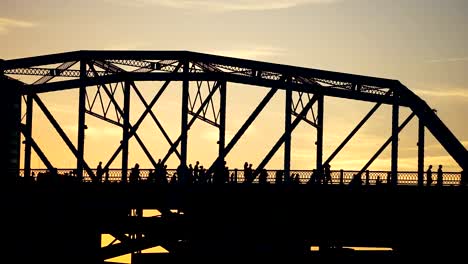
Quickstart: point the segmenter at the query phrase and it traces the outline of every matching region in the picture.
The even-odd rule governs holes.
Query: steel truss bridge
[[[87,181],[96,179],[95,171],[84,158],[86,122],[87,114],[121,128],[122,136],[120,144],[103,166],[108,170],[120,154],[121,159],[120,182],[127,182],[128,174],[129,140],[135,139],[153,166],[158,167],[157,163],[138,133],[141,124],[147,118],[152,119],[171,147],[162,160],[163,165],[173,154],[178,157],[182,168],[187,167],[187,151],[188,131],[197,119],[214,126],[219,131],[218,154],[208,169],[208,173],[215,173],[238,142],[277,93],[285,93],[284,132],[254,171],[255,177],[265,168],[272,157],[284,146],[284,176],[287,180],[291,174],[291,134],[302,120],[316,130],[316,169],[320,174],[382,105],[392,106],[391,127],[391,136],[356,174],[364,175],[376,158],[390,145],[391,149],[391,169],[388,179],[388,186],[396,186],[400,183],[398,167],[398,135],[413,118],[418,118],[418,167],[417,176],[411,180],[422,185],[424,178],[425,129],[429,131],[463,170],[468,169],[468,157],[467,150],[439,118],[426,102],[397,80],[386,79],[269,63],[184,51],[77,51],[41,56],[0,61],[1,88],[9,94],[4,103],[25,105],[24,114],[8,119],[8,131],[21,133],[24,138],[24,153],[20,153],[19,144],[13,144],[13,161],[2,162],[8,169],[7,174],[16,176],[20,174],[19,155],[23,155],[24,162],[21,174],[25,180],[32,178],[31,153],[35,152],[50,172],[57,168],[48,157],[46,147],[39,145],[33,137],[33,107],[41,111],[60,136],[76,159],[76,176],[79,181]],[[115,226],[104,228],[122,243],[103,248],[99,253],[92,245],[88,248],[96,257],[82,258],[89,260],[103,259],[126,253],[135,252],[151,246],[162,245],[170,251],[194,254],[193,248],[205,252],[193,244],[184,244],[169,234],[180,222],[163,222],[169,219],[185,219],[180,215],[166,210],[169,203],[172,208],[183,208],[191,221],[209,229],[200,219],[218,216],[205,207],[196,206],[181,199],[170,200],[171,195],[167,190],[158,196],[161,200],[148,207],[136,198],[130,198],[131,202],[113,206],[99,199],[101,208],[123,210],[128,217],[128,210],[137,210],[131,217],[140,216],[142,208],[159,208],[165,217],[158,219],[154,225],[144,223],[141,229],[134,223],[122,225],[120,230]],[[329,157],[323,157],[324,97],[336,97],[376,103]],[[228,82],[269,88],[268,92],[234,135],[230,141],[226,141],[226,101]],[[39,96],[42,94],[71,89],[79,89],[78,107],[77,144],[67,134]],[[181,117],[180,134],[171,137],[159,120],[153,109],[171,82],[181,82]],[[151,100],[146,100],[137,84],[145,81],[162,81],[162,85]],[[82,186],[93,195],[101,197],[95,188],[114,197],[120,197],[122,186]],[[46,192],[43,185],[38,190],[28,185],[26,189],[15,186],[13,196],[21,194],[26,196]],[[131,104],[135,101],[141,102],[146,108],[133,124],[130,119]],[[198,186],[211,195],[196,192],[201,197],[219,196],[225,199],[227,208],[231,200],[212,187]],[[130,195],[141,198],[150,192],[146,187],[128,186]],[[88,210],[77,218],[84,221],[88,215],[111,221],[110,214],[103,214]],[[409,192],[405,191],[395,200],[386,195],[382,203],[390,205],[392,201],[404,201]],[[227,210],[221,210],[222,220],[233,219],[242,221],[243,217],[230,215]],[[264,188],[260,186],[241,187],[252,200],[257,196],[248,188]],[[157,238],[151,232],[162,228],[169,227],[163,234],[164,239]],[[196,237],[197,245],[215,245],[207,240],[188,232]],[[410,115],[400,121],[400,111],[402,107],[411,109]],[[259,219],[265,220],[264,215],[274,217],[266,208],[263,215],[247,211]],[[278,200],[278,193],[273,194],[262,189],[258,192]],[[178,187],[173,192],[183,195],[186,186]],[[290,190],[283,186],[277,190],[282,195]],[[253,244],[245,251],[252,252],[259,248]],[[434,191],[424,191],[425,195],[433,199]],[[96,241],[84,236],[76,241]],[[114,216],[124,222],[130,220],[120,215]],[[65,199],[77,200],[67,194],[61,193]],[[22,111],[12,106],[5,111]],[[288,210],[293,219],[300,216]],[[123,98],[116,98],[117,91],[121,91]],[[107,188],[118,188],[117,195]],[[226,193],[233,194],[234,190],[230,186]],[[212,241],[226,241],[217,236]],[[311,196],[300,191],[302,198]],[[300,241],[295,237],[286,236],[293,241]],[[69,210],[65,210],[68,216],[75,215]],[[222,225],[214,225],[220,230],[224,230]],[[394,218],[390,218],[393,225],[398,221]],[[325,240],[323,235],[314,241]],[[32,210],[26,203],[20,205]],[[42,223],[47,225],[48,221],[41,218]],[[338,195],[348,198],[348,193]],[[44,235],[41,231],[34,230],[37,234]],[[283,217],[278,217],[283,221],[290,223]],[[452,192],[437,190],[444,194]],[[377,197],[384,194],[371,193]],[[88,223],[89,228],[97,226]],[[238,236],[238,241],[245,241]],[[238,210],[242,207],[232,207]]]

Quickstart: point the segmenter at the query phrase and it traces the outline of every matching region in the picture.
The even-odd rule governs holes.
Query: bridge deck
[[[279,247],[288,254],[301,255],[305,246],[319,245],[325,242],[338,243],[344,246],[389,247],[406,254],[435,254],[439,252],[454,254],[461,254],[467,232],[463,225],[468,219],[463,210],[468,196],[468,188],[463,186],[424,187],[410,186],[362,186],[356,189],[346,185],[290,185],[260,184],[188,185],[126,184],[115,183],[105,184],[79,183],[78,184],[19,184],[2,190],[3,210],[7,211],[6,222],[11,236],[20,236],[30,242],[17,247],[26,251],[39,253],[52,245],[68,256],[78,254],[69,246],[79,248],[86,244],[88,248],[81,248],[94,256],[112,257],[140,250],[150,246],[163,245],[168,248],[172,246],[182,257],[195,254],[201,257],[216,254],[226,256],[235,252],[255,252],[256,245],[263,245],[272,250]],[[145,233],[143,240],[102,249],[88,240],[101,233],[120,234]],[[158,209],[164,215],[149,217],[137,217],[130,214],[133,209]],[[42,245],[44,237],[55,240],[52,244]],[[185,242],[173,245],[169,241]]]

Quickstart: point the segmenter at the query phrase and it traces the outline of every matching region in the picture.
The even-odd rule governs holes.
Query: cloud
[[[456,88],[452,88],[454,89],[447,89],[431,90],[417,89],[413,90],[416,94],[421,95],[423,95],[435,97],[455,97],[464,99],[468,99],[468,92],[467,94],[468,89]]]
[[[2,34],[6,33],[12,29],[17,28],[30,28],[35,26],[35,24],[33,23],[21,20],[5,18],[4,17],[0,17],[0,34]]]
[[[224,56],[241,58],[252,59],[262,59],[274,57],[283,55],[285,53],[285,49],[263,46],[255,46],[248,48],[229,49],[223,50],[215,50],[209,51],[206,53],[219,55]]]
[[[181,0],[177,1],[169,0],[138,0],[134,1],[130,4],[126,1],[119,0],[117,2],[124,5],[140,7],[152,4],[173,8],[182,9],[196,9],[212,11],[256,11],[271,10],[286,9],[309,4],[327,4],[336,2],[340,0]],[[115,3],[116,1],[111,1]]]
[[[468,61],[468,57],[451,57],[453,58],[448,58],[436,59],[428,60],[425,62],[432,63],[443,63],[460,62],[466,62]]]

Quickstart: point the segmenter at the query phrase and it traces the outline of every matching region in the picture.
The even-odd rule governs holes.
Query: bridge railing
[[[390,172],[386,171],[365,171],[361,177],[363,185],[375,185],[379,178],[382,184],[387,184],[389,180],[389,176]],[[331,180],[326,184],[341,184],[348,185],[354,177],[360,171],[348,170],[331,170]],[[414,171],[400,171],[398,174],[398,185],[418,185],[418,173]],[[299,184],[307,184],[312,174],[312,170],[290,170],[291,182],[295,182]],[[460,185],[461,179],[461,172],[443,172],[443,186],[453,186]],[[121,169],[109,169],[103,176],[103,181],[110,182],[120,182],[122,179],[122,173]],[[234,183],[242,183],[245,179],[244,170],[233,169],[229,171],[229,182]],[[278,170],[267,170],[267,182],[273,184],[276,182],[276,174]],[[75,176],[74,169],[58,169],[57,172],[60,176]],[[148,179],[151,169],[140,169],[139,179],[144,182]],[[35,181],[39,175],[48,173],[48,169],[32,169],[31,172]],[[166,177],[169,183],[172,177],[176,177],[176,169],[168,169]],[[84,170],[83,182],[91,182],[91,179]],[[437,177],[437,173],[433,171],[432,178],[432,185],[436,185]],[[424,173],[424,185],[427,185],[427,177]],[[20,177],[24,177],[24,170],[20,170]],[[253,183],[259,183],[259,177],[257,176]],[[293,180],[297,175],[297,181]]]

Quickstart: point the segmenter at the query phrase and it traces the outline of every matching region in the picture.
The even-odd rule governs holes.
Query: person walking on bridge
[[[443,176],[442,165],[439,165],[437,173],[437,178],[436,185],[438,186],[442,186],[443,184]]]
[[[426,184],[427,186],[431,186],[432,182],[432,165],[429,165],[428,170],[427,168],[426,175],[427,179],[426,180]]]

